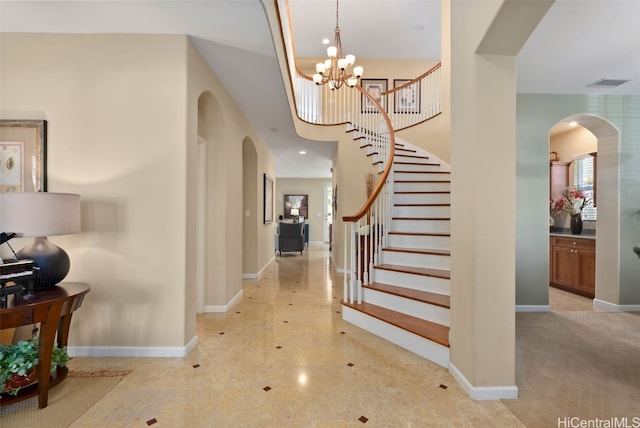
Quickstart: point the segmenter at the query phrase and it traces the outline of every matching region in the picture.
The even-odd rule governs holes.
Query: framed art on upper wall
[[[284,195],[284,218],[288,219],[293,217],[291,213],[291,209],[298,209],[298,215],[308,219],[308,195]]]
[[[263,192],[263,224],[268,224],[273,222],[274,208],[274,179],[265,173],[263,181],[264,188]]]
[[[413,81],[406,79],[394,79],[394,88],[401,88],[394,92],[394,113],[399,113],[420,114],[420,99],[421,91],[420,80],[410,84],[409,83]]]
[[[383,94],[387,91],[387,79],[361,79],[361,83],[363,90],[373,98],[382,108],[386,113],[387,109],[387,102],[386,104],[387,96]],[[377,113],[378,109],[374,103],[367,97],[363,94],[361,94],[361,113]]]
[[[46,164],[46,131],[47,122],[43,120],[0,120],[0,192],[35,192],[47,190]]]

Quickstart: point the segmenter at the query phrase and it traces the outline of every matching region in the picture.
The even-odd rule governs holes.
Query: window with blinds
[[[595,157],[590,154],[586,154],[572,157],[573,163],[573,180],[574,186],[581,190],[587,198],[592,198],[592,203],[584,208],[582,212],[582,216],[583,220],[596,220],[597,213],[597,209],[594,205],[595,185]]]

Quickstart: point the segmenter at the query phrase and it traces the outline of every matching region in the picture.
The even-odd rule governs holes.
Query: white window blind
[[[594,186],[595,177],[594,170],[594,156],[587,154],[572,157],[573,163],[573,180],[574,186],[583,192],[587,198],[593,199],[595,187]],[[582,210],[582,216],[584,220],[596,220],[597,208],[593,207],[593,202]]]

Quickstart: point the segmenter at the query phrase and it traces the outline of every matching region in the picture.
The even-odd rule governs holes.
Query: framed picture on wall
[[[47,190],[46,169],[46,120],[0,120],[0,192],[35,192]]]
[[[420,114],[420,80],[410,84],[411,80],[405,79],[394,79],[394,89],[399,88],[394,93],[394,113],[399,113]]]
[[[387,96],[383,95],[387,90],[387,79],[361,79],[361,84],[364,91],[368,94],[382,107],[385,112],[387,111]],[[377,113],[378,109],[371,99],[363,94],[361,96],[361,113]]]
[[[263,224],[268,224],[273,222],[274,210],[274,179],[265,173],[264,175],[263,184]]]
[[[284,195],[284,219],[292,219],[296,216],[301,216],[308,220],[308,195]],[[292,215],[292,208],[295,211]]]

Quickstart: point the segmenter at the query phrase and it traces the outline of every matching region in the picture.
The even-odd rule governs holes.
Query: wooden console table
[[[16,305],[6,308],[0,309],[0,329],[12,328],[40,323],[39,348],[37,383],[21,389],[17,396],[2,394],[0,407],[38,395],[39,409],[47,406],[49,388],[58,384],[66,377],[68,371],[66,367],[62,367],[52,374],[50,373],[53,347],[57,335],[57,345],[64,348],[67,343],[72,313],[80,307],[85,295],[89,292],[90,288],[89,284],[69,282],[60,284],[51,288],[36,290],[35,296]]]

